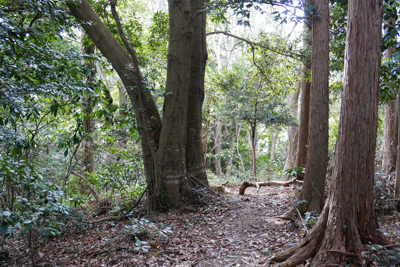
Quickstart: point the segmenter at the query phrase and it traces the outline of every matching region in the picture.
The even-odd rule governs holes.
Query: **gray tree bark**
[[[202,118],[202,109],[204,97],[204,77],[207,58],[206,35],[206,15],[202,12],[194,20],[194,32],[193,37],[190,74],[190,86],[188,98],[188,102],[190,106],[187,110],[187,126],[186,157],[187,171],[192,175],[206,184],[208,183],[205,166],[205,162],[203,153]],[[191,4],[192,14],[196,14],[202,7],[203,1],[195,0],[191,0]]]
[[[283,170],[291,169],[295,167],[296,167],[295,163],[298,149],[297,150],[298,142],[298,137],[299,127],[297,126],[289,126],[288,129],[288,135],[289,145],[287,154]],[[297,117],[298,111],[298,102],[300,90],[301,88],[300,89],[291,94],[289,98],[289,103],[290,113],[293,117]]]

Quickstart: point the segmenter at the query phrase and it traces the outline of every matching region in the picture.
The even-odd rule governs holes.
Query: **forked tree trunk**
[[[129,54],[126,51],[118,42],[94,11],[87,0],[82,0],[80,4],[76,3],[69,3],[68,6],[72,15],[80,20],[90,22],[90,24],[84,24],[83,27],[88,35],[99,50],[111,63],[113,67],[118,74],[126,89],[128,95],[136,114],[138,128],[142,138],[142,144],[143,162],[145,171],[146,179],[148,183],[154,178],[154,159],[150,147],[150,141],[146,132],[143,127],[146,122],[142,120],[142,116],[139,110],[139,103],[138,90],[139,82],[133,76],[130,68],[133,64]],[[161,119],[154,101],[151,95],[147,90],[143,92],[147,115],[150,119],[151,127],[145,127],[150,130],[156,144],[158,144],[159,138],[161,131]]]
[[[312,75],[310,97],[310,110],[308,135],[307,161],[304,182],[299,199],[304,200],[299,206],[300,212],[314,211],[315,215],[320,213],[323,207],[325,198],[325,181],[328,162],[328,144],[329,96],[329,5],[329,0],[314,0],[313,3],[317,8],[319,16],[312,16],[312,65],[311,69]]]
[[[190,81],[190,86],[188,100],[190,108],[187,109],[187,126],[186,157],[187,171],[192,175],[206,184],[208,184],[203,153],[202,132],[202,108],[204,97],[204,77],[207,58],[206,35],[206,15],[202,13],[195,18],[194,23],[193,45],[191,58]],[[191,0],[192,14],[196,14],[196,12],[202,9],[202,0]]]
[[[378,225],[375,215],[373,204],[374,165],[376,142],[378,111],[379,77],[382,12],[382,7],[379,1],[371,0],[350,0],[349,2],[343,90],[341,113],[331,186],[327,201],[319,220],[311,233],[300,243],[287,250],[277,254],[273,260],[278,261],[288,260],[277,266],[296,266],[312,255],[316,255],[313,260],[311,266],[344,266],[348,263],[358,259],[363,249],[362,245],[370,242],[374,244],[388,244],[388,241],[378,229]]]
[[[305,61],[306,61],[303,65],[303,74],[301,86],[300,104],[300,120],[298,140],[298,149],[296,162],[296,166],[305,167],[307,159],[308,130],[309,126],[310,92],[311,80],[310,82],[311,62],[311,58],[306,58]],[[307,49],[311,49],[312,44],[311,33],[311,23],[310,15],[307,15],[307,18],[305,20],[305,34],[304,45]],[[301,181],[303,178],[303,174],[300,173],[297,178]]]
[[[190,0],[178,1],[169,1],[170,23],[170,34],[168,58],[167,83],[166,88],[170,93],[164,99],[163,123],[162,123],[156,106],[150,93],[143,88],[142,80],[136,55],[123,33],[115,7],[115,0],[110,1],[113,15],[116,21],[120,36],[128,51],[129,55],[118,42],[93,10],[87,0],[82,0],[81,3],[67,3],[71,13],[77,18],[91,23],[82,25],[86,32],[102,53],[112,64],[123,82],[136,113],[137,124],[142,140],[142,146],[143,160],[147,184],[154,182],[149,193],[148,209],[153,210],[161,206],[175,207],[179,206],[187,188],[186,169],[186,144],[188,93],[190,86],[190,78],[193,31],[193,18],[192,10]],[[193,117],[202,119],[201,115]]]

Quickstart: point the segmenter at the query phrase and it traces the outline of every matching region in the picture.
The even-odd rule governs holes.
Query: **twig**
[[[216,195],[218,195],[218,193],[217,193],[213,190],[206,184],[202,181],[199,180],[189,173],[187,173],[187,176],[191,179],[196,183],[201,186],[205,187],[215,194]]]
[[[382,246],[382,247],[387,248],[398,246],[400,246],[400,243],[395,243],[397,244],[391,244]]]
[[[137,201],[124,215],[120,216],[120,218],[114,223],[116,223],[120,221],[124,218],[127,217],[128,214],[139,204],[145,193],[150,187],[153,183],[154,181],[154,177],[147,186],[145,190],[142,193]]]
[[[93,256],[108,252],[108,253],[119,250],[125,249],[130,250],[130,248],[128,247],[123,247],[119,246],[117,247],[106,249],[90,252],[85,253],[81,254],[82,256],[93,255]]]
[[[296,206],[295,208],[301,220],[301,222],[303,222],[304,221],[302,217],[300,212]],[[308,235],[309,233],[309,232],[306,226],[302,223],[303,225],[303,226],[306,231]]]

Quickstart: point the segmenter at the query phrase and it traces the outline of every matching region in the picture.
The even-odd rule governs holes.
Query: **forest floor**
[[[38,242],[38,248],[35,256],[36,266],[182,266],[266,266],[268,258],[275,252],[285,249],[302,239],[307,231],[311,230],[313,218],[309,218],[306,227],[299,219],[285,220],[278,218],[292,207],[297,189],[296,184],[288,187],[261,187],[258,194],[255,188],[247,188],[244,196],[238,196],[239,186],[228,187],[231,193],[226,195],[204,194],[180,209],[166,213],[159,213],[147,218],[153,224],[145,225],[126,220],[111,226],[109,222],[94,223],[85,228],[70,230],[60,236]],[[400,266],[396,260],[400,260],[400,251],[398,246],[392,251],[370,245],[363,256],[363,266]],[[8,242],[9,255],[6,261],[0,261],[0,266],[31,266],[28,247],[24,238],[17,238]],[[400,243],[400,219],[398,214],[378,215],[381,228],[394,243]],[[148,242],[140,244],[126,232],[127,226],[135,225],[145,231],[138,235],[140,240]],[[100,218],[94,218],[95,211],[86,209],[85,220],[90,221]],[[150,246],[147,253],[144,246]],[[164,230],[171,228],[172,233]]]

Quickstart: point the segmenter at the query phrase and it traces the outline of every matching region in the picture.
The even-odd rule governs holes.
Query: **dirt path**
[[[142,241],[147,240],[147,244],[142,243],[139,249],[137,243],[129,236],[125,232],[126,227],[133,224],[128,220],[117,224],[112,227],[106,222],[94,225],[89,229],[75,230],[65,233],[61,236],[46,240],[44,244],[39,244],[39,248],[35,258],[38,266],[182,266],[265,266],[265,259],[272,253],[288,247],[301,240],[306,231],[300,222],[279,219],[277,216],[284,214],[290,207],[294,198],[295,186],[285,187],[262,187],[257,195],[255,188],[247,188],[245,196],[238,196],[238,186],[229,188],[233,193],[226,196],[208,195],[204,198],[200,198],[180,210],[171,212],[167,214],[157,214],[149,218],[154,224],[153,230],[139,237]],[[30,266],[26,246],[21,238],[13,241],[9,259],[5,262],[0,262],[4,266]],[[391,229],[392,237],[400,232],[400,223],[395,220],[391,222],[386,221]],[[171,227],[173,232],[168,234],[168,239],[159,232],[166,226]],[[145,254],[143,248],[146,244],[152,247]]]

